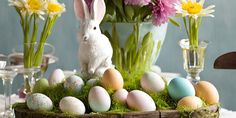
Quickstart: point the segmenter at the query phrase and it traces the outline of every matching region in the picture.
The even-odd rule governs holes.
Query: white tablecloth
[[[236,111],[232,111],[222,108],[220,111],[220,118],[236,118]],[[12,104],[14,104],[16,102],[24,102],[24,100],[23,99],[19,99],[19,97],[17,95],[13,94],[11,98],[12,98],[11,101],[12,99]],[[0,111],[1,113],[4,109],[4,96],[2,95],[0,95]]]

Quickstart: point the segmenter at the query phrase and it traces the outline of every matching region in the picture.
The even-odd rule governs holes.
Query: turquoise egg
[[[183,78],[173,78],[175,79],[171,80],[168,86],[168,92],[172,99],[175,99],[173,100],[177,101],[184,97],[189,96],[195,96],[195,90],[193,86],[187,79]]]

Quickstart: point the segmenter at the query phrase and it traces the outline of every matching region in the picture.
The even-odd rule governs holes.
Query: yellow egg
[[[177,105],[177,109],[192,110],[198,109],[198,108],[202,107],[203,104],[201,99],[199,97],[193,96],[189,96],[182,98],[178,103]]]
[[[122,74],[121,76],[120,72],[115,69],[111,68],[109,69],[107,69],[104,73],[102,78],[101,81],[102,86],[106,88],[107,89],[117,90],[122,89],[124,84]]]
[[[198,82],[195,86],[196,96],[200,97],[203,101],[210,105],[219,103],[219,94],[215,86],[212,84],[206,81],[202,81]]]

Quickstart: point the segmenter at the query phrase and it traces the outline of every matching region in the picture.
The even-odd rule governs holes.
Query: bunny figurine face
[[[95,20],[88,20],[86,21],[85,22],[81,24],[81,29],[83,29],[85,30],[81,30],[81,38],[82,36],[81,40],[85,42],[86,42],[90,39],[93,39],[88,36],[93,36],[97,34],[101,34],[101,31],[99,27],[99,23]]]

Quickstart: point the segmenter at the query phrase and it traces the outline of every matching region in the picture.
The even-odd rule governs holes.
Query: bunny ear
[[[75,14],[77,18],[78,19],[82,20],[89,19],[89,10],[87,5],[85,1],[83,0],[74,0],[74,8]]]
[[[91,10],[91,16],[92,18],[100,23],[102,20],[105,14],[106,10],[106,8],[104,0],[93,0]]]

